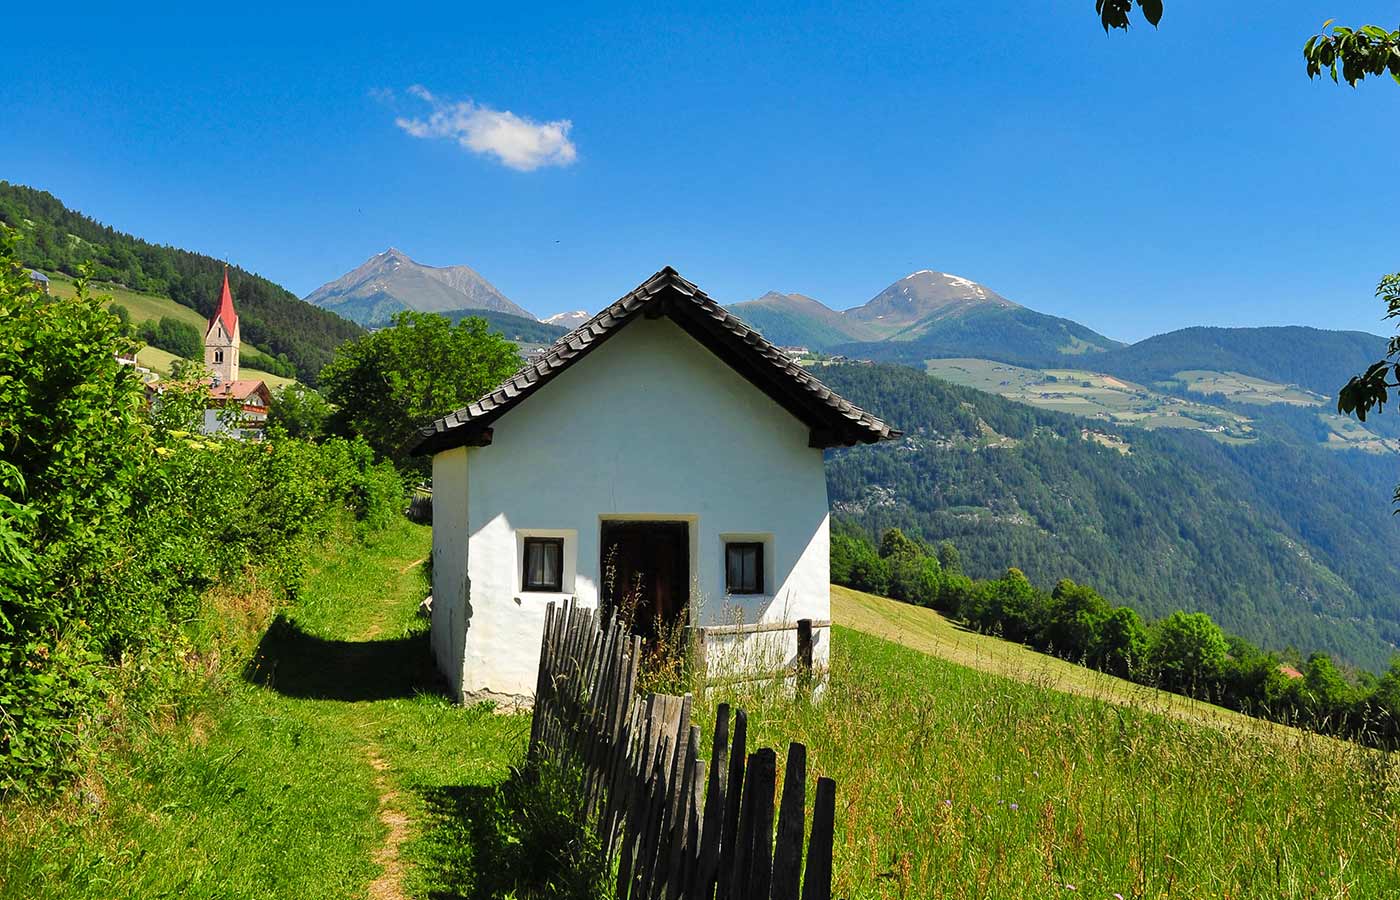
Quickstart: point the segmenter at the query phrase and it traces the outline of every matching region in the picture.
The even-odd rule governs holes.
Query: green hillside
[[[1285,384],[1296,385],[1331,399],[1349,378],[1385,354],[1387,341],[1382,337],[1362,332],[1333,331],[1300,326],[1241,328],[1192,327],[1158,335],[1095,358],[1094,365],[1102,370],[1146,382],[1176,379],[1184,370],[1206,370],[1239,373]]]
[[[852,357],[917,365],[928,359],[939,357],[977,357],[1029,366],[1072,365],[1080,358],[1091,357],[1095,367],[1104,352],[1119,345],[1079,323],[1016,306],[1008,307],[985,305],[966,309],[956,316],[930,318],[911,325],[886,340],[875,342],[850,342],[831,348],[836,352]]]
[[[165,297],[135,292],[118,285],[95,283],[89,286],[96,295],[112,297],[106,306],[118,305],[127,309],[133,324],[155,322],[165,316],[190,325],[203,332],[208,323],[200,314]],[[163,376],[169,375],[176,356],[157,347],[147,346],[138,351],[137,359],[140,364]],[[262,379],[273,389],[295,380],[261,370],[255,366],[243,365],[241,371],[245,377]],[[50,276],[50,294],[61,297],[72,297],[76,293],[74,283],[66,277],[55,273]],[[244,343],[244,359],[258,359],[257,348]]]
[[[76,276],[81,265],[90,265],[93,279],[122,285],[136,293],[168,297],[207,320],[217,300],[225,263],[207,255],[151,243],[112,228],[71,209],[49,193],[0,180],[0,222],[18,231],[17,250],[21,261],[28,267]],[[228,275],[239,313],[243,339],[276,355],[286,354],[302,380],[313,385],[321,368],[331,359],[335,346],[364,332],[358,325],[306,303],[274,282],[235,266],[229,266]]]
[[[993,395],[951,385],[902,366],[825,367],[819,374],[832,388],[906,431],[900,442],[833,452],[826,466],[833,513],[872,532],[895,525],[933,540],[950,539],[962,550],[968,574],[991,578],[1013,564],[1044,587],[1064,576],[1094,586],[1115,602],[1131,604],[1152,618],[1179,609],[1204,610],[1224,627],[1267,647],[1316,649],[1376,670],[1386,665],[1400,633],[1400,529],[1389,511],[1395,468],[1389,458],[1354,452],[1332,453],[1291,438],[1283,423],[1246,445],[1223,444],[1203,434],[1178,429],[1141,430],[1025,406]]]
[[[814,350],[823,351],[840,344],[874,336],[864,324],[829,308],[817,301],[799,294],[785,294],[771,292],[755,300],[734,304],[727,308],[762,334],[767,340],[780,346],[804,346]]]
[[[454,324],[469,316],[485,319],[492,330],[518,344],[531,345],[549,344],[567,332],[565,328],[532,319],[492,310],[476,308],[449,311],[441,314],[450,319]]]
[[[876,598],[854,598],[834,595],[831,679],[820,704],[792,703],[790,693],[768,684],[727,687],[699,694],[698,722],[707,722],[719,701],[745,708],[749,746],[803,742],[810,766],[838,783],[834,896],[854,898],[1251,898],[1400,897],[1400,865],[1392,845],[1400,817],[1395,769],[1374,752],[1231,715],[1202,705],[1168,707],[1140,688],[1133,697],[1104,676],[1066,672],[1043,657],[990,638],[977,644],[924,618],[885,618]]]

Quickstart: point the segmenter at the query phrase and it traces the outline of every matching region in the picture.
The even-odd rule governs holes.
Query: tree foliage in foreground
[[[1319,33],[1308,38],[1303,50],[1307,74],[1312,79],[1327,71],[1335,83],[1344,80],[1353,87],[1367,77],[1389,74],[1400,84],[1400,29],[1390,30],[1374,25],[1365,25],[1355,28],[1333,25],[1334,20],[1327,20]],[[1105,31],[1130,28],[1132,12],[1136,6],[1147,22],[1156,27],[1164,16],[1164,0],[1096,0],[1096,8]]]
[[[377,453],[406,470],[426,472],[430,461],[409,456],[420,429],[434,419],[459,409],[498,385],[518,368],[520,361],[515,345],[493,332],[482,318],[468,317],[453,325],[442,316],[405,310],[395,315],[393,325],[340,346],[332,363],[322,371],[322,387],[328,400],[336,407],[328,426],[336,433],[363,436]]]
[[[207,392],[198,363],[182,367],[190,375],[162,381],[162,394],[149,406],[140,377],[115,357],[134,348],[126,327],[80,284],[76,299],[51,298],[37,291],[0,232],[0,639],[0,794],[41,786],[80,771],[82,750],[113,728],[111,696],[122,694],[169,706],[174,698],[161,696],[162,676],[195,650],[183,628],[201,614],[210,588],[237,581],[256,569],[263,585],[281,593],[295,591],[307,545],[349,512],[376,529],[399,510],[403,487],[392,467],[376,463],[365,443],[336,440],[317,445],[280,436],[259,444],[198,434]]]

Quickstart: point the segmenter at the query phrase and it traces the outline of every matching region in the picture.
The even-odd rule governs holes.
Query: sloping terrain
[[[168,297],[206,320],[216,304],[226,263],[209,255],[152,243],[119,231],[67,207],[49,193],[0,180],[0,221],[17,230],[16,250],[28,267],[75,277],[83,265],[90,266],[94,280],[122,285],[135,292]],[[239,313],[243,339],[274,356],[286,355],[302,381],[313,384],[339,344],[364,332],[357,324],[306,303],[276,283],[232,264],[226,267]]]
[[[157,321],[163,317],[170,317],[195,327],[202,333],[208,324],[200,314],[165,297],[135,292],[115,285],[95,284],[90,286],[91,292],[97,295],[107,295],[112,298],[106,306],[119,305],[128,309],[133,324]],[[138,363],[163,376],[168,376],[177,356],[157,347],[145,346],[137,354]],[[262,379],[273,389],[291,383],[294,379],[272,374],[244,364],[239,368],[244,377]],[[76,294],[73,281],[55,273],[50,280],[50,294],[60,297],[71,297]],[[245,341],[245,354],[247,348],[258,349]]]
[[[927,358],[977,356],[1021,364],[1042,365],[1116,348],[1122,345],[1075,322],[1027,309],[966,278],[925,269],[898,280],[861,306],[838,312],[807,296],[772,292],[754,301],[731,305],[730,309],[779,345],[797,345],[858,358],[918,364]]]
[[[1014,564],[1043,587],[1064,576],[1094,586],[1115,602],[1131,604],[1151,618],[1179,609],[1207,611],[1221,625],[1266,647],[1315,649],[1375,670],[1387,666],[1400,632],[1400,530],[1389,510],[1395,467],[1389,458],[1347,451],[1331,453],[1272,429],[1250,444],[1223,444],[1203,434],[1177,429],[1141,430],[1025,406],[997,396],[948,384],[905,367],[848,365],[824,367],[817,373],[830,387],[906,432],[902,441],[830,453],[826,473],[834,513],[875,532],[895,525],[931,540],[950,539],[961,551],[970,575],[992,578]],[[1131,452],[1105,445],[1097,435],[1123,442]]]
[[[1331,399],[1346,381],[1385,354],[1386,339],[1366,332],[1334,331],[1300,326],[1238,328],[1191,327],[1148,338],[1097,357],[1093,363],[1098,369],[1145,382],[1176,379],[1182,371],[1197,370],[1238,373],[1305,389]]]
[[[731,305],[727,308],[758,330],[771,342],[783,346],[801,346],[821,350],[849,341],[873,337],[873,331],[860,322],[826,306],[819,301],[801,294],[770,292],[754,300]]]
[[[1400,792],[1394,765],[1374,751],[1257,722],[1217,716],[1209,707],[1161,709],[1155,696],[1123,697],[1110,682],[1083,681],[1031,659],[1022,667],[1014,647],[967,644],[945,659],[950,641],[921,619],[888,621],[879,607],[855,607],[840,594],[833,598],[832,675],[820,703],[793,702],[790,690],[736,686],[698,694],[701,723],[721,701],[746,709],[749,745],[799,741],[806,746],[809,770],[836,780],[838,812],[833,897],[920,900],[1227,897],[1284,900],[1330,897],[1400,897],[1400,865],[1392,841],[1400,820]]]
[[[956,664],[1046,688],[1217,728],[1242,730],[1255,734],[1273,732],[1296,739],[1306,735],[1301,731],[1178,694],[1152,688],[1110,675],[989,635],[965,629],[933,610],[836,585],[830,586],[833,622]],[[1317,741],[1336,743],[1329,738],[1313,737]]]

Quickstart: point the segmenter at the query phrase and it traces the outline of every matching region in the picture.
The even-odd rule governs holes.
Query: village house
[[[272,397],[267,385],[260,379],[239,379],[240,327],[231,292],[226,267],[218,305],[209,321],[204,339],[204,364],[209,373],[209,402],[204,412],[203,431],[207,434],[226,434],[246,439],[261,439]]]
[[[50,292],[50,279],[44,274],[36,270],[29,270],[28,273],[32,282],[42,293],[47,294]]]
[[[629,613],[635,630],[652,641],[683,628],[698,629],[710,669],[766,669],[790,663],[796,654],[796,620],[813,619],[815,663],[821,668],[830,654],[829,513],[822,450],[889,439],[899,432],[833,393],[793,360],[668,267],[558,341],[495,390],[425,429],[416,452],[433,456],[433,566],[432,647],[439,666],[460,700],[490,699],[511,707],[531,702],[547,605],[576,597],[579,605]]]

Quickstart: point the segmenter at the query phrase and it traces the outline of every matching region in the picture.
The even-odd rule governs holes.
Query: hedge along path
[[[816,784],[810,838],[806,845],[806,747],[789,744],[780,801],[775,808],[777,760],[775,751],[764,747],[748,755],[746,712],[721,704],[716,713],[709,764],[700,758],[701,729],[691,722],[692,698],[655,694],[642,699],[635,692],[642,642],[615,618],[606,621],[594,610],[551,603],[547,609],[530,742],[531,761],[547,760],[583,776],[579,810],[595,826],[606,853],[617,860],[616,899],[629,900],[831,900],[836,782],[821,777]]]

